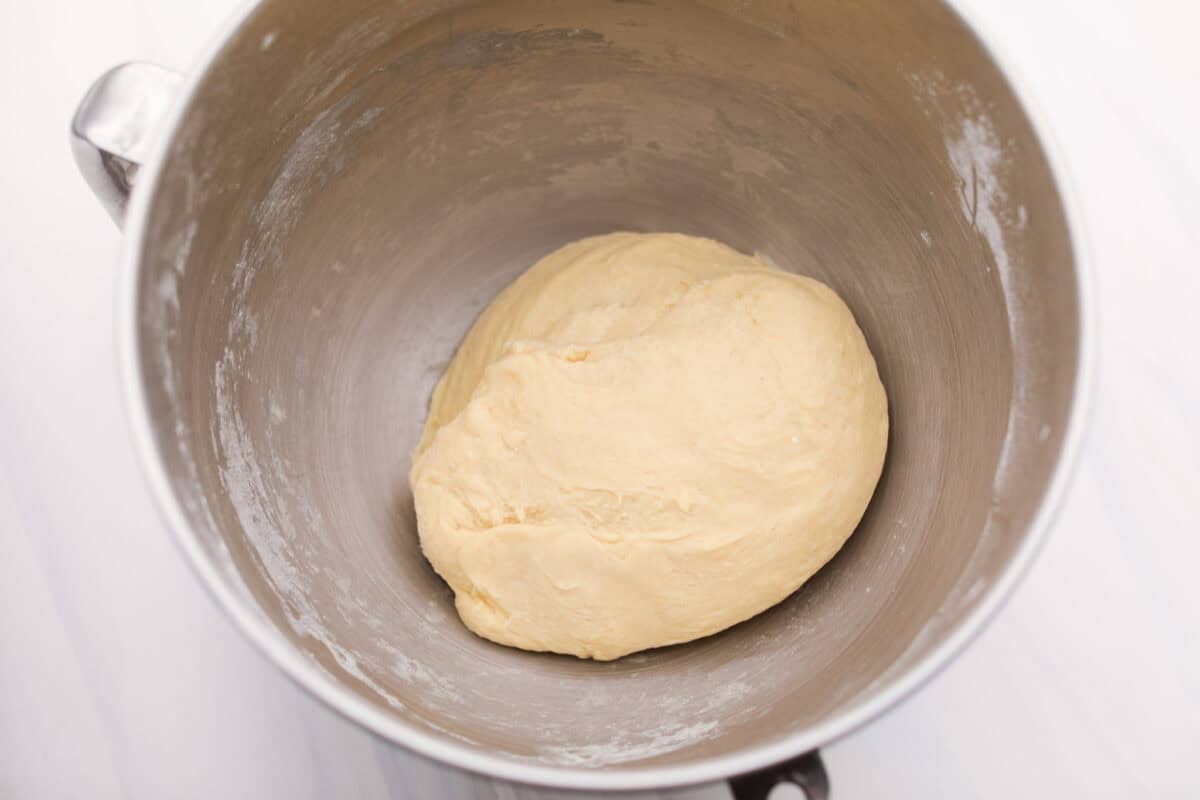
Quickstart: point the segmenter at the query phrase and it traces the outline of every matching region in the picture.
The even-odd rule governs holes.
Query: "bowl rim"
[[[765,744],[751,746],[686,765],[627,767],[612,769],[539,765],[491,753],[429,733],[345,690],[301,653],[228,583],[194,534],[171,484],[150,423],[151,414],[144,386],[138,319],[143,245],[150,206],[160,184],[167,153],[192,100],[222,51],[259,8],[259,0],[246,0],[217,30],[187,73],[141,172],[128,206],[121,249],[117,305],[117,354],[127,416],[138,460],[159,511],[188,562],[204,586],[241,632],[284,674],[330,708],[369,731],[418,754],[453,767],[507,781],[573,790],[627,791],[678,787],[717,781],[771,767],[840,739],[899,703],[937,675],[981,633],[1030,568],[1062,506],[1079,463],[1084,436],[1093,409],[1096,361],[1096,292],[1084,219],[1063,151],[1022,74],[964,0],[941,0],[989,57],[1015,97],[1043,151],[1063,209],[1074,261],[1079,317],[1075,385],[1060,453],[1042,500],[1018,549],[976,606],[938,646],[886,682],[883,689],[845,707],[821,723]]]

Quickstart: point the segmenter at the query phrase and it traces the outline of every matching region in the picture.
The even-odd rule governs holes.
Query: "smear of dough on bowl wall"
[[[858,524],[879,481],[889,428],[887,398],[871,353],[849,307],[823,283],[784,271],[709,239],[673,234],[615,233],[576,241],[544,257],[498,296],[473,325],[436,389],[410,475],[422,550],[454,592],[457,611],[470,630],[499,644],[603,660],[708,636],[753,616],[785,599],[836,554]]]

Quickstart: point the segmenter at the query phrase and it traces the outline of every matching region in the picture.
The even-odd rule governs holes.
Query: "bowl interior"
[[[1075,387],[1079,322],[1073,254],[1058,194],[1036,136],[1002,76],[961,20],[937,3],[843,2],[450,2],[306,4],[266,0],[242,24],[198,87],[160,172],[140,249],[137,347],[156,446],[176,500],[220,579],[330,682],[407,726],[466,749],[544,765],[614,769],[686,764],[808,731],[867,702],[923,659],[985,598],[1023,541],[1057,459]],[[838,557],[790,600],[717,637],[602,664],[508,650],[473,637],[456,619],[450,594],[419,554],[407,474],[432,387],[476,314],[500,289],[543,254],[576,237],[615,230],[674,231],[710,236],[831,284],[852,307],[876,355],[891,402],[892,431],[886,471],[865,520]]]

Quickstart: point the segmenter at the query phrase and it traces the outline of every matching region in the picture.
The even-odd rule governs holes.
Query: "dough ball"
[[[863,515],[882,470],[888,427],[887,401],[872,355],[849,309],[832,290],[815,280],[784,272],[711,240],[680,235],[618,233],[577,241],[545,257],[500,294],[474,324],[436,390],[411,475],[423,552],[455,592],[457,612],[473,632],[501,644],[604,660],[705,636],[745,620],[789,596],[840,549]]]

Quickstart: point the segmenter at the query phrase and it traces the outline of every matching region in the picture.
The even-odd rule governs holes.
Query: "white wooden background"
[[[140,479],[127,437],[115,376],[112,330],[117,232],[74,173],[65,133],[74,105],[93,78],[116,61],[147,58],[183,70],[236,0],[0,0],[0,515],[0,798],[288,798],[550,798],[558,795],[498,785],[429,764],[379,741],[328,711],[276,672],[214,607],[168,539]],[[1099,398],[1081,472],[1051,542],[1016,597],[976,645],[935,683],[877,723],[827,749],[836,798],[1200,798],[1200,381],[1200,4],[1188,0],[959,0],[988,26],[1023,71],[1063,144],[1082,202],[1098,272],[1102,350]],[[725,798],[724,787],[688,790],[690,800]]]

